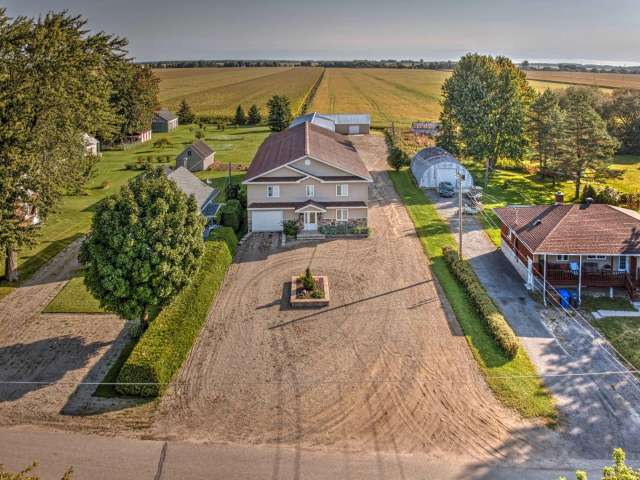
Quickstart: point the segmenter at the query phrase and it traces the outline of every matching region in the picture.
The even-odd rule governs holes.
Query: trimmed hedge
[[[202,263],[192,283],[183,290],[170,305],[163,309],[141,338],[122,367],[118,376],[116,389],[120,394],[145,397],[155,397],[162,394],[184,361],[203,325],[210,307],[224,279],[226,271],[232,262],[232,254],[238,241],[227,229],[217,229],[221,231],[205,242],[205,251]]]
[[[469,263],[465,260],[461,259],[457,251],[450,247],[443,248],[443,255],[449,269],[452,273],[465,288],[468,297],[483,320],[488,331],[505,354],[512,358],[517,354],[519,347],[519,342],[517,337],[508,323],[489,296],[477,277]]]
[[[220,227],[212,230],[209,237],[209,240],[222,240],[226,242],[232,255],[234,255],[236,251],[238,243],[238,239],[232,228],[226,227]]]

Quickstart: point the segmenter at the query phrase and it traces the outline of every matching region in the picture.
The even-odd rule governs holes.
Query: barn
[[[457,171],[464,175],[463,190],[467,190],[473,186],[473,178],[466,168],[451,154],[442,148],[438,147],[429,147],[418,152],[413,158],[411,162],[411,170],[418,184],[422,188],[437,188],[441,182],[449,182],[457,187]]]
[[[305,122],[312,123],[326,129],[345,135],[369,134],[370,130],[370,126],[371,122],[369,114],[326,114],[314,112],[295,118],[292,122],[289,129]]]

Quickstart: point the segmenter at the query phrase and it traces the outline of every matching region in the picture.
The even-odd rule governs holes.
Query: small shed
[[[429,147],[418,152],[413,158],[411,162],[411,170],[418,184],[422,188],[437,188],[441,182],[449,182],[457,188],[457,174],[458,172],[464,175],[464,180],[462,186],[463,191],[470,189],[473,185],[473,178],[466,168],[450,153],[444,149],[439,147]]]
[[[203,216],[207,218],[209,224],[212,222],[221,204],[215,203],[215,199],[218,195],[219,191],[203,182],[184,167],[180,167],[173,170],[166,166],[164,172],[167,178],[174,182],[182,192],[189,196],[193,196],[196,202],[198,208]]]
[[[191,171],[200,171],[209,169],[213,165],[215,153],[203,140],[199,139],[184,149],[176,158],[176,168],[180,167],[184,167]]]
[[[368,134],[370,130],[370,126],[371,122],[369,114],[321,114],[325,117],[333,120],[336,132],[346,135],[361,134]]]
[[[155,111],[152,118],[152,132],[169,132],[174,129],[178,126],[178,119],[177,115],[164,108]]]
[[[97,156],[99,155],[99,141],[94,137],[84,132],[83,137],[83,142],[85,149],[86,154]]]

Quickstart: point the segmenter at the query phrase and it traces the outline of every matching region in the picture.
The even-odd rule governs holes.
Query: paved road
[[[500,307],[519,336],[539,372],[543,375],[627,371],[608,349],[605,341],[590,327],[560,314],[559,309],[544,309],[530,297],[521,278],[504,256],[487,237],[478,221],[466,215],[464,220],[463,253],[470,261],[489,293]],[[564,423],[559,430],[567,440],[573,455],[590,458],[602,457],[616,447],[623,447],[629,455],[640,457],[640,387],[631,374],[609,376],[549,377],[544,380],[556,398]],[[441,215],[449,220],[453,231],[458,233],[457,208],[454,201],[431,195]]]
[[[266,479],[277,480],[347,480],[351,479],[390,480],[422,480],[427,479],[450,480],[556,480],[561,474],[571,479],[576,468],[589,470],[590,478],[596,478],[602,465],[609,460],[589,461],[578,461],[563,459],[556,465],[542,462],[517,465],[473,462],[459,457],[428,458],[419,454],[401,455],[390,453],[367,454],[332,451],[315,451],[278,447],[167,442],[95,436],[71,433],[0,429],[0,464],[11,470],[20,469],[36,460],[39,465],[37,471],[44,480],[58,480],[70,465],[74,470],[73,480],[189,480],[193,479],[232,480]]]

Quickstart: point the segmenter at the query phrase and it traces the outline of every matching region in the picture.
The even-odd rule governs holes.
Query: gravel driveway
[[[502,407],[488,390],[455,319],[448,315],[439,295],[413,226],[386,173],[386,149],[382,137],[370,135],[353,140],[376,180],[371,187],[370,225],[373,232],[368,239],[341,239],[280,248],[278,235],[254,235],[239,251],[199,339],[173,385],[162,401],[154,431],[157,438],[250,443],[286,444],[298,447],[337,448],[350,451],[455,453],[475,457],[505,457],[532,451],[535,432],[548,432]],[[281,302],[288,294],[287,282],[309,265],[314,273],[330,276],[332,305],[320,310],[290,310]]]
[[[573,374],[627,371],[612,353],[604,339],[588,325],[561,314],[558,309],[544,308],[530,297],[521,278],[504,256],[487,237],[478,220],[466,215],[464,219],[463,253],[470,261],[489,293],[498,304],[519,336],[538,370],[542,375]],[[553,393],[564,421],[559,430],[574,456],[593,458],[604,458],[616,447],[622,447],[632,457],[640,458],[640,390],[638,382],[631,374],[601,376],[570,376],[545,378],[545,383]],[[457,208],[453,200],[440,198],[430,193],[441,215],[449,220],[454,232],[458,233]]]

